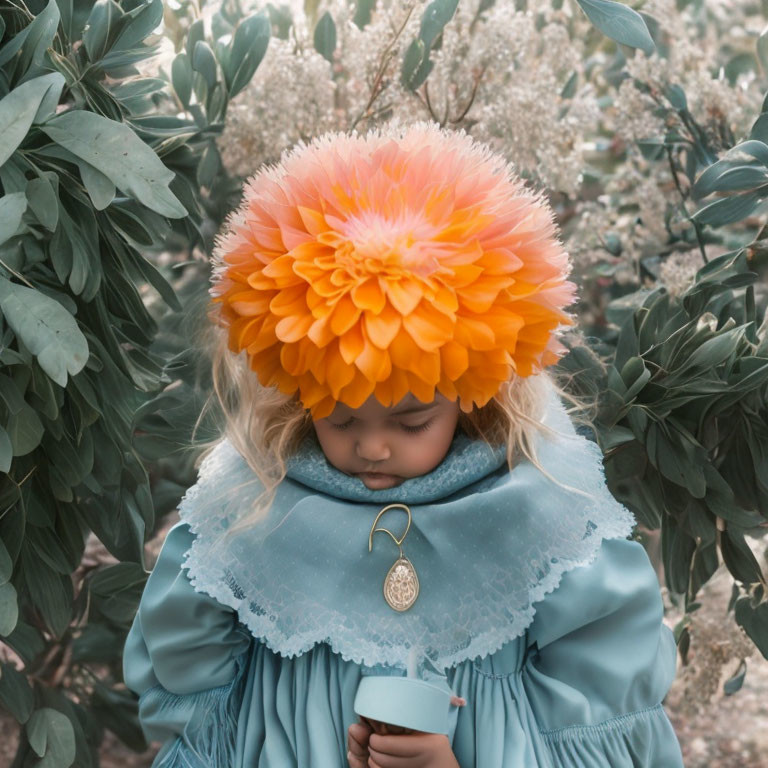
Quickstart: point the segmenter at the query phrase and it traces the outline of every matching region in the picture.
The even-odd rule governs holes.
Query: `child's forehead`
[[[354,416],[362,418],[374,418],[389,415],[402,415],[426,410],[437,405],[439,400],[437,395],[433,401],[426,403],[421,401],[412,394],[408,392],[398,403],[387,406],[382,405],[373,394],[361,407],[353,408],[343,403],[338,402],[331,415],[342,417]]]

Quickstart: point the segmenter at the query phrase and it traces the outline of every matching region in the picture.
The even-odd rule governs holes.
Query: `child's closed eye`
[[[424,431],[429,428],[434,420],[434,416],[422,424],[418,425],[412,425],[400,424],[400,427],[407,432],[416,433]],[[348,421],[341,424],[332,424],[333,427],[338,430],[344,430],[350,427],[355,420],[353,416]]]

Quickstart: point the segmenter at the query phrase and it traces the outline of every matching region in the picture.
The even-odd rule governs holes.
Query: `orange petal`
[[[451,340],[440,348],[441,367],[446,376],[449,380],[454,381],[460,377],[467,369],[469,362],[468,353],[466,348],[460,344]]]
[[[380,313],[383,309],[386,303],[386,299],[382,291],[377,278],[369,278],[362,283],[355,286],[352,290],[352,299],[356,306],[376,314]]]
[[[366,343],[360,326],[357,324],[351,327],[346,333],[339,338],[339,350],[345,364],[350,365],[354,364],[356,357],[360,355],[364,348]]]
[[[314,321],[314,318],[310,315],[295,316],[283,317],[277,324],[275,328],[275,334],[280,341],[287,342],[295,342],[305,337]]]
[[[440,352],[422,352],[418,355],[414,356],[409,367],[409,370],[419,376],[421,380],[433,386],[439,382],[440,378]]]
[[[390,301],[394,307],[401,315],[405,316],[412,312],[422,299],[423,292],[420,286],[416,284],[412,279],[384,279],[384,288]]]
[[[369,381],[376,382],[380,381],[387,377],[391,371],[391,364],[390,357],[386,350],[382,350],[366,340],[363,349],[354,362],[357,367],[366,377]]]
[[[369,311],[364,312],[364,326],[366,334],[372,342],[382,349],[388,348],[393,339],[400,330],[402,319],[401,315],[390,305],[386,304],[380,314],[376,315]]]
[[[365,402],[372,393],[375,386],[374,382],[369,381],[361,371],[353,367],[354,375],[353,380],[342,389],[337,399],[349,406],[351,408],[358,408]]]
[[[477,319],[467,317],[463,315],[458,315],[456,321],[454,339],[460,344],[468,348],[484,350],[493,348],[496,345],[494,331],[485,323]]]
[[[334,334],[341,336],[349,330],[359,319],[361,311],[353,302],[348,294],[342,296],[336,303],[330,316],[330,327]]]
[[[452,337],[451,321],[447,316],[436,310],[427,301],[422,301],[416,310],[403,318],[403,325],[417,344],[425,351],[432,351],[438,348]]]
[[[314,320],[308,331],[307,335],[313,342],[316,346],[320,348],[324,347],[338,337],[331,330],[328,320],[328,316]]]

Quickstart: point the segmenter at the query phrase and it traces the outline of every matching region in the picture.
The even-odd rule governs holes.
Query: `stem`
[[[665,146],[665,150],[667,155],[673,180],[678,191],[681,197],[681,207],[684,212],[687,219],[694,228],[702,258],[706,265],[708,261],[703,241],[701,237],[700,224],[692,219],[686,204],[686,196],[679,182],[670,146]]]
[[[451,121],[455,124],[459,123],[466,116],[474,101],[479,83],[486,69],[486,65],[482,65],[484,66],[477,72],[474,75],[473,87],[467,104],[458,117]]]
[[[381,81],[387,66],[392,55],[391,50],[403,31],[415,6],[411,5],[408,9],[404,21],[382,53],[382,57],[374,81],[368,102],[365,107],[353,122],[349,130],[353,130],[358,123],[362,118],[367,116],[368,111],[371,107],[378,96],[380,92]]]

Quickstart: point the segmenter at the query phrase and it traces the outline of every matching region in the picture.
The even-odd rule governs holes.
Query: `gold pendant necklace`
[[[399,548],[399,557],[390,568],[385,578],[383,586],[383,592],[386,602],[396,611],[406,611],[415,603],[419,593],[419,581],[415,570],[409,559],[403,555],[402,544],[410,528],[411,522],[411,511],[407,505],[400,503],[392,503],[381,509],[373,523],[369,536],[369,552],[372,552],[372,536],[377,531],[388,533]],[[387,528],[376,528],[376,524],[382,515],[392,508],[403,508],[408,514],[408,524],[401,538],[396,538]]]

